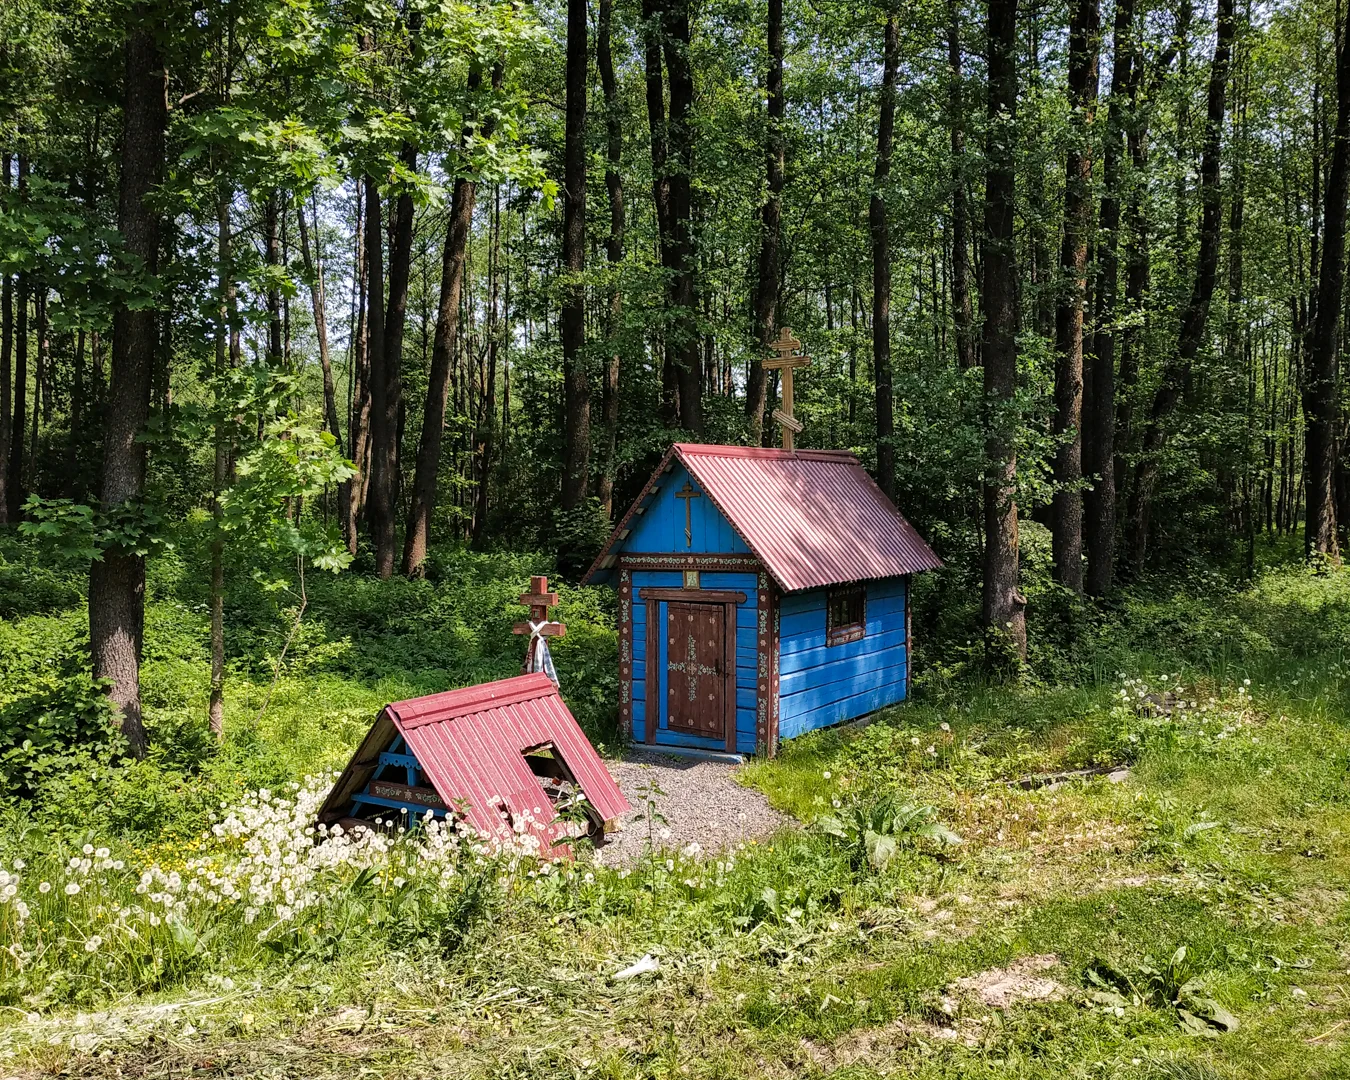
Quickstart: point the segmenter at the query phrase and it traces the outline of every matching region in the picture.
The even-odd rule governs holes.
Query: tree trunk
[[[314,321],[322,374],[326,426],[336,441],[338,452],[343,453],[343,436],[337,408],[336,393],[327,331],[326,294],[322,254],[318,247],[319,224],[316,201],[313,209],[315,226],[315,247],[311,250],[303,202],[297,201],[296,208],[303,263],[310,282],[311,309]],[[345,537],[350,529],[346,519],[351,509],[349,489],[352,481],[345,480],[338,483],[337,496],[342,533]]]
[[[348,425],[351,460],[359,472],[349,480],[347,517],[344,522],[347,551],[354,556],[358,548],[359,523],[364,509],[369,480],[369,453],[370,393],[367,306],[369,278],[365,255],[366,250],[365,223],[362,212],[365,185],[362,181],[357,186],[356,196],[354,272],[354,325],[352,331],[352,370],[349,382],[351,396]]]
[[[284,349],[281,293],[277,276],[282,261],[280,235],[280,195],[275,189],[268,193],[264,206],[265,250],[265,262],[272,270],[266,290],[266,301],[268,312],[268,363],[273,371],[282,371],[284,366]]]
[[[1304,391],[1306,500],[1305,545],[1308,554],[1339,562],[1335,484],[1339,411],[1338,363],[1345,268],[1345,226],[1347,195],[1350,184],[1350,33],[1339,18],[1339,44],[1336,60],[1337,107],[1329,176],[1327,180],[1316,309]]]
[[[1215,49],[1209,81],[1206,125],[1201,163],[1200,184],[1201,215],[1199,245],[1193,290],[1180,319],[1177,355],[1165,364],[1161,382],[1156,391],[1143,435],[1140,460],[1136,470],[1128,523],[1131,571],[1137,573],[1142,569],[1146,552],[1152,500],[1158,474],[1160,453],[1167,439],[1169,421],[1188,380],[1194,360],[1202,344],[1217,273],[1222,218],[1220,151],[1234,26],[1233,0],[1219,0]]]
[[[365,340],[367,391],[370,403],[366,497],[366,516],[376,554],[377,572],[389,576],[381,565],[381,533],[384,537],[384,557],[388,555],[388,546],[393,537],[391,455],[394,424],[390,422],[385,357],[384,257],[383,240],[383,205],[376,178],[367,175],[363,180],[365,199]]]
[[[877,462],[877,482],[887,497],[893,499],[895,491],[895,464],[892,373],[890,332],[891,266],[889,222],[885,196],[891,168],[896,94],[895,87],[899,58],[898,20],[892,16],[887,19],[884,32],[883,75],[880,93],[876,159],[874,167],[874,181],[869,203],[869,226],[871,239],[873,289],[872,312],[872,343],[875,395]]]
[[[43,399],[50,396],[49,384],[50,348],[47,303],[49,291],[46,282],[40,282],[34,297],[34,314],[37,343],[36,363],[28,460],[29,475],[27,489],[34,492],[38,490],[38,460],[40,419],[50,420],[50,409],[43,409]]]
[[[311,308],[314,321],[322,375],[326,426],[337,441],[338,451],[342,452],[343,438],[337,407],[335,386],[328,339],[326,311],[326,296],[321,252],[311,249],[303,204],[297,203],[297,220],[305,270],[310,279]],[[318,228],[317,205],[314,211],[316,234]]]
[[[777,303],[780,286],[780,240],[782,201],[781,194],[785,184],[785,144],[783,128],[785,105],[783,81],[784,53],[783,0],[767,0],[767,39],[769,62],[766,77],[767,104],[766,115],[766,164],[767,194],[761,212],[758,270],[753,302],[753,313],[758,350],[752,350],[749,360],[746,396],[746,413],[749,443],[755,446],[762,444],[766,403],[766,381],[762,360],[775,336],[777,328]]]
[[[437,319],[433,340],[427,392],[404,543],[403,573],[412,577],[420,574],[427,555],[431,514],[435,507],[449,393],[459,340],[459,324],[466,260],[476,199],[476,183],[470,175],[457,176],[452,192],[450,217],[444,246]],[[481,76],[476,68],[468,76],[468,88],[471,94],[481,86]],[[500,88],[503,70],[500,64],[494,66],[491,82],[494,91]],[[473,129],[467,123],[461,151]],[[485,137],[492,133],[490,121],[483,124]]]
[[[139,259],[148,275],[158,272],[160,220],[146,198],[158,183],[164,160],[164,142],[167,123],[166,72],[150,29],[132,29],[126,40],[118,227],[127,253]],[[125,549],[109,548],[90,568],[88,605],[93,677],[111,681],[110,699],[121,714],[121,727],[134,755],[143,756],[148,747],[141,714],[139,671],[144,621],[145,558]],[[135,440],[148,421],[157,335],[154,309],[118,307],[114,312],[112,360],[105,434],[101,500],[105,512],[139,502],[144,492],[145,446]],[[137,23],[147,16],[138,11]]]
[[[1061,441],[1056,450],[1054,465],[1056,488],[1052,505],[1052,545],[1055,579],[1075,592],[1083,591],[1082,535],[1083,530],[1082,465],[1082,439],[1084,356],[1084,299],[1086,290],[1088,241],[1092,225],[1092,169],[1091,130],[1095,116],[1098,81],[1099,14],[1096,0],[1074,0],[1071,15],[1068,69],[1068,95],[1071,112],[1071,144],[1066,157],[1065,178],[1064,225],[1060,262],[1062,285],[1056,312],[1056,357],[1053,432]]]
[[[26,429],[29,336],[28,317],[28,275],[21,272],[17,275],[16,300],[17,314],[14,326],[15,349],[13,406],[9,444],[8,517],[11,522],[18,522],[25,496],[24,483],[24,440]],[[18,158],[17,186],[19,201],[23,201],[26,197],[29,166],[26,158],[21,154]]]
[[[368,239],[367,261],[371,269],[369,293],[369,337],[372,414],[370,505],[369,512],[377,575],[384,580],[393,574],[396,557],[396,507],[399,461],[399,435],[402,391],[401,384],[401,363],[412,252],[413,203],[410,191],[401,193],[395,201],[390,228],[388,305],[376,326],[376,311],[380,307],[378,287],[382,274],[376,260],[380,237],[378,208],[380,201],[373,179],[367,177]],[[400,159],[409,170],[415,168],[415,148],[405,144]]]
[[[231,249],[230,216],[232,192],[223,193],[217,205],[218,231],[217,240],[219,324],[215,344],[215,376],[217,385],[212,504],[213,534],[210,549],[210,634],[211,666],[208,717],[209,730],[218,739],[223,737],[223,704],[225,679],[223,534],[221,496],[229,480],[231,450],[228,423],[223,414],[223,381],[230,362],[230,342],[234,288]]]
[[[1016,418],[1009,414],[1015,400],[1018,355],[1016,335],[1018,324],[1014,222],[1015,170],[1015,122],[1017,105],[1016,42],[1016,0],[988,0],[987,15],[988,80],[982,305],[984,314],[982,338],[986,439],[986,476],[984,484],[985,549],[983,591],[983,616],[991,658],[995,663],[1008,652],[1023,660],[1026,654],[1025,599],[1019,591],[1018,515],[1016,501]]]
[[[1084,398],[1083,467],[1092,484],[1084,496],[1084,539],[1087,557],[1085,589],[1091,596],[1104,596],[1109,590],[1114,576],[1115,518],[1115,311],[1119,274],[1119,250],[1121,169],[1124,146],[1124,126],[1130,86],[1137,60],[1134,0],[1117,0],[1113,31],[1113,63],[1103,166],[1103,193],[1099,211],[1095,303],[1095,329],[1090,360],[1090,391]]]
[[[645,97],[648,117],[652,166],[653,200],[662,268],[668,275],[674,262],[669,179],[668,173],[669,143],[662,62],[662,44],[666,36],[662,0],[642,0]],[[665,310],[661,337],[662,349],[661,367],[662,377],[661,418],[665,427],[676,427],[679,421],[679,392],[673,353],[668,340],[672,312]]]
[[[12,276],[6,272],[0,280],[0,526],[10,521],[9,495],[10,471],[9,453],[12,416],[11,411],[12,405],[11,388],[14,329],[13,286]],[[3,188],[7,199],[12,181],[12,156],[6,152],[1,159],[3,163]]]
[[[966,370],[976,365],[977,359],[972,329],[974,320],[970,290],[969,243],[969,211],[966,192],[965,155],[965,122],[962,88],[962,57],[960,41],[960,9],[957,0],[947,0],[947,35],[948,43],[952,221],[951,244],[951,279],[953,322],[959,370]]]
[[[622,295],[619,273],[625,254],[625,209],[622,182],[622,116],[613,65],[611,40],[612,0],[600,0],[597,31],[597,61],[605,103],[606,133],[606,166],[605,179],[610,211],[610,228],[606,243],[606,252],[611,278],[605,321],[607,345],[602,393],[602,416],[604,447],[604,462],[597,481],[597,494],[606,517],[612,516],[620,401],[620,355],[616,339],[621,327]]]
[[[679,426],[698,435],[703,430],[698,323],[699,305],[692,217],[693,81],[688,59],[691,41],[690,0],[666,0],[663,48],[669,87],[669,121],[668,125],[670,166],[667,178],[669,195],[670,253],[668,300],[670,319],[667,329],[666,350],[673,355],[674,376],[678,392]]]
[[[476,485],[472,541],[475,548],[482,548],[487,533],[490,480],[493,465],[497,364],[501,340],[500,309],[500,277],[501,216],[500,185],[494,185],[493,202],[490,224],[488,338],[486,352],[485,393],[477,440]]]
[[[565,510],[574,509],[585,500],[589,485],[590,437],[590,398],[588,374],[583,354],[585,343],[585,290],[581,279],[585,269],[586,185],[586,114],[589,65],[587,0],[567,0],[564,182],[563,266],[567,279],[561,313],[561,329],[563,360],[563,402],[564,454],[562,474],[561,506]]]

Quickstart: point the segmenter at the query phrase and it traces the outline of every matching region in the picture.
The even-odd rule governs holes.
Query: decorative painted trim
[[[688,552],[676,554],[648,553],[619,554],[617,561],[620,567],[633,571],[682,571],[689,570],[734,572],[758,571],[761,565],[756,557],[747,553],[699,553]]]
[[[770,743],[769,738],[772,658],[770,626],[772,618],[771,584],[767,572],[761,570],[758,575],[756,674],[756,748],[758,752],[768,755]]]
[[[655,744],[663,703],[660,691],[660,639],[666,632],[658,627],[659,617],[659,600],[646,599],[646,644],[645,648],[646,694],[644,730],[644,740],[648,745]]]
[[[626,568],[620,571],[619,590],[619,632],[620,692],[620,731],[631,740],[633,733],[632,676],[634,659],[633,654],[633,634],[631,574]]]
[[[768,753],[771,757],[776,755],[779,743],[781,610],[779,591],[776,583],[770,582],[768,590],[770,598],[770,635],[769,639],[770,667]]]
[[[727,753],[735,753],[737,736],[737,711],[736,692],[737,675],[736,652],[737,611],[738,603],[744,602],[744,594],[739,594],[742,599],[736,603],[725,603],[724,608],[724,673],[723,684],[724,706],[724,746]]]

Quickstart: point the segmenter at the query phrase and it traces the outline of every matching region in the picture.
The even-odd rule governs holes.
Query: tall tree
[[[985,536],[983,592],[983,620],[993,648],[1008,647],[1018,658],[1026,655],[1025,599],[1019,590],[1019,540],[1016,495],[1017,466],[1015,408],[1018,363],[1017,332],[1018,323],[1014,224],[1015,162],[1017,0],[987,0],[987,119],[982,291],[983,322],[982,341],[984,401],[986,431],[984,496]]]
[[[214,529],[210,547],[210,626],[211,666],[208,711],[209,730],[218,738],[224,734],[225,651],[224,628],[224,538],[222,496],[229,481],[231,454],[230,424],[223,414],[223,401],[217,397],[213,457],[213,481],[211,505]],[[231,361],[230,339],[232,331],[235,291],[231,236],[231,210],[233,191],[226,187],[221,193],[217,205],[217,224],[218,324],[214,350],[215,374],[218,396],[224,393],[224,380]]]
[[[1134,0],[1116,0],[1113,29],[1113,61],[1103,157],[1103,191],[1099,212],[1095,292],[1095,328],[1085,385],[1091,389],[1085,394],[1083,420],[1083,466],[1091,484],[1084,496],[1084,540],[1087,557],[1085,589],[1092,596],[1104,596],[1111,586],[1114,569],[1116,487],[1114,461],[1115,405],[1115,325],[1119,270],[1119,242],[1125,114],[1137,56]]]
[[[131,10],[125,45],[118,227],[125,250],[151,275],[158,273],[160,220],[149,199],[163,171],[167,114],[165,65],[156,44],[148,7]],[[135,512],[143,495],[146,464],[145,445],[137,440],[149,417],[152,378],[157,342],[155,310],[146,307],[130,308],[122,304],[114,310],[112,354],[100,503],[105,513]],[[141,712],[139,670],[144,622],[145,559],[133,549],[113,547],[91,564],[88,597],[90,640],[94,677],[110,681],[110,696],[121,716],[121,726],[133,753],[142,757],[148,747]]]
[[[586,216],[586,123],[589,62],[587,0],[567,0],[564,183],[563,264],[568,277],[561,313],[563,364],[563,407],[564,451],[561,503],[563,510],[574,509],[586,498],[589,482],[590,440],[590,392],[585,360],[585,293],[582,278],[585,268]]]
[[[442,255],[441,282],[423,419],[405,533],[402,570],[408,576],[419,576],[427,555],[431,516],[435,507],[450,387],[459,343],[461,311],[467,256],[478,187],[467,155],[477,122],[466,123],[460,139],[459,172],[453,185],[449,220]],[[471,99],[482,85],[481,70],[476,66],[468,73],[467,88]],[[500,89],[504,69],[497,63],[492,70],[491,83],[494,92]],[[484,138],[493,132],[490,118],[481,125]]]
[[[396,556],[396,523],[399,477],[400,422],[402,409],[402,356],[413,247],[413,198],[406,186],[395,198],[390,228],[387,308],[382,319],[382,339],[376,352],[374,309],[379,306],[376,265],[378,257],[368,240],[366,259],[371,268],[368,295],[372,306],[369,318],[371,362],[370,366],[372,413],[371,443],[370,517],[377,575],[385,579],[393,574]],[[367,181],[368,222],[373,222],[374,246],[379,247],[378,214],[379,194],[369,177]],[[416,147],[406,142],[400,151],[400,162],[410,174],[416,168]]]
[[[666,350],[673,353],[680,426],[696,434],[703,431],[698,295],[693,220],[694,83],[690,62],[691,30],[691,0],[665,0],[662,47],[666,66],[669,99],[667,180],[669,205],[670,244],[668,272],[668,305],[671,315],[666,334]]]
[[[963,370],[973,367],[977,362],[973,329],[973,314],[970,287],[969,245],[969,211],[966,188],[965,161],[965,121],[963,97],[963,66],[960,33],[960,10],[958,0],[947,0],[948,92],[951,168],[951,297],[958,369]]]
[[[358,472],[348,482],[347,510],[343,522],[347,551],[354,556],[358,547],[358,527],[365,504],[369,478],[370,426],[371,411],[368,344],[367,299],[369,288],[369,275],[365,256],[367,244],[365,218],[363,214],[365,185],[363,180],[356,183],[354,225],[353,318],[349,383],[348,430],[351,459]]]
[[[1091,142],[1098,86],[1099,18],[1097,0],[1074,0],[1071,13],[1068,68],[1068,97],[1071,114],[1070,145],[1066,156],[1063,236],[1060,259],[1061,287],[1056,312],[1056,346],[1054,434],[1061,440],[1055,453],[1054,472],[1056,487],[1052,507],[1052,545],[1055,579],[1079,593],[1083,584],[1082,543],[1083,511],[1082,482],[1082,427],[1084,359],[1084,303],[1086,288],[1088,244],[1093,214],[1092,183],[1093,156]]]
[[[10,521],[9,505],[10,463],[9,451],[12,416],[11,390],[14,323],[12,275],[5,273],[0,281],[0,525]],[[2,156],[4,197],[8,197],[13,179],[12,171],[13,159],[8,152]]]
[[[13,405],[9,430],[8,505],[8,519],[17,522],[24,497],[24,446],[26,427],[29,339],[29,275],[21,271],[17,276],[15,292],[16,316],[14,322],[14,380]],[[18,197],[21,203],[26,194],[28,185],[29,163],[25,155],[19,154],[17,166],[17,186]]]
[[[669,134],[666,113],[662,44],[666,31],[662,0],[642,0],[642,31],[645,98],[649,129],[652,170],[652,195],[657,227],[662,269],[669,276],[675,259],[669,170]],[[668,301],[664,324],[661,372],[661,412],[663,422],[671,428],[679,423],[679,390],[674,352],[669,340],[671,314]]]
[[[1320,263],[1311,347],[1304,393],[1306,498],[1305,545],[1308,553],[1339,562],[1335,483],[1337,456],[1337,428],[1339,420],[1339,389],[1338,366],[1345,272],[1345,232],[1347,195],[1350,190],[1350,35],[1338,8],[1336,71],[1337,110],[1325,199]]]
[[[1203,343],[1213,293],[1216,283],[1222,220],[1220,157],[1234,26],[1233,0],[1218,0],[1215,48],[1209,78],[1206,119],[1200,174],[1201,221],[1193,287],[1181,316],[1176,354],[1166,361],[1143,434],[1141,452],[1135,475],[1127,525],[1130,567],[1137,573],[1142,568],[1146,550],[1152,502],[1160,465],[1159,456],[1169,434],[1171,418],[1188,380],[1193,363]]]
[[[613,0],[600,0],[597,21],[596,57],[605,105],[606,139],[606,161],[605,180],[610,212],[610,225],[606,243],[606,256],[611,274],[604,323],[607,342],[602,389],[603,462],[597,481],[597,495],[604,513],[611,517],[613,512],[613,491],[620,405],[620,353],[616,340],[622,319],[622,292],[619,273],[625,254],[625,209],[622,176],[623,119],[614,68],[611,38]]]
[[[766,397],[766,380],[762,360],[776,334],[777,305],[780,288],[780,240],[783,190],[785,182],[785,141],[783,128],[785,101],[783,81],[784,41],[782,0],[767,0],[767,40],[769,59],[765,82],[767,97],[765,142],[767,191],[760,215],[760,242],[753,304],[756,338],[761,351],[752,351],[749,363],[746,394],[746,414],[750,441],[754,446],[762,443]]]
[[[876,158],[873,173],[873,186],[869,202],[869,225],[871,240],[873,289],[872,308],[872,344],[876,418],[877,482],[888,498],[893,498],[895,489],[894,403],[890,332],[891,287],[892,283],[889,219],[885,198],[885,189],[889,181],[893,148],[896,91],[895,87],[899,61],[899,38],[897,18],[891,14],[884,25],[883,74],[880,92]]]
[[[376,178],[368,174],[363,179],[365,209],[363,254],[366,283],[363,300],[365,315],[365,371],[370,412],[366,490],[366,512],[376,552],[377,572],[389,576],[380,562],[380,538],[383,533],[386,558],[393,539],[392,506],[392,435],[389,431],[388,385],[385,369],[385,343],[383,201]]]
[[[314,320],[317,348],[323,382],[323,402],[326,427],[337,441],[339,452],[342,448],[342,432],[337,409],[336,390],[329,345],[327,322],[327,305],[322,255],[318,248],[318,223],[317,206],[314,211],[315,230],[315,246],[312,251],[303,203],[296,201],[296,214],[305,271],[309,281],[312,315]],[[345,502],[345,481],[339,496],[339,504]]]

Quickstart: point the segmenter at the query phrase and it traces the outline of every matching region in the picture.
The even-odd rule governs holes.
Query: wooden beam
[[[668,587],[646,587],[638,590],[639,598],[645,600],[730,604],[738,605],[746,601],[747,596],[743,591],[688,589]]]
[[[544,637],[560,637],[565,636],[565,624],[554,622],[547,622],[537,632]],[[531,627],[529,623],[522,622],[513,624],[513,634],[519,635],[532,633]]]

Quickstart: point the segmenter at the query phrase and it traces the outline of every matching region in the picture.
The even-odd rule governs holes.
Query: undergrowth
[[[306,776],[340,765],[386,701],[517,672],[521,643],[509,631],[535,557],[440,552],[426,582],[312,582],[305,619],[263,711],[294,601],[234,574],[227,609],[230,678],[225,741],[205,736],[206,612],[189,542],[151,565],[144,688],[155,751],[145,762],[126,761],[86,678],[82,584],[73,573],[35,569],[30,549],[0,540],[0,732],[4,738],[0,857],[11,893],[0,930],[22,944],[0,992],[35,1035],[0,1027],[0,1042],[51,1068],[105,1076],[90,1048],[166,1046],[209,1046],[219,1059],[311,1053],[293,1034],[352,1004],[414,1036],[415,1071],[476,1076],[712,1077],[760,1074],[1063,1077],[1240,1076],[1333,1077],[1350,1072],[1350,1002],[1340,992],[1350,930],[1350,574],[1275,563],[1246,585],[1207,569],[1123,589],[1106,608],[1086,608],[1042,581],[1031,591],[1034,656],[1020,680],[994,687],[979,679],[959,608],[936,582],[916,590],[916,698],[861,725],[793,739],[775,761],[754,761],[740,775],[806,824],[729,852],[651,850],[634,866],[484,861],[444,891],[360,859],[322,870],[298,911],[282,890],[261,907],[222,892],[254,889],[235,840],[211,829],[260,788],[283,792]],[[564,588],[557,659],[565,696],[594,741],[616,748],[612,601],[607,591]],[[954,998],[951,986],[1033,955],[1050,955],[1058,1000],[1004,1010]],[[61,1007],[106,1007],[130,994],[214,1002],[182,1013],[116,1014],[115,1035],[71,1035]],[[179,920],[148,927],[147,895],[205,865],[211,875]],[[374,1042],[353,1047],[375,1074],[407,1073]],[[187,1067],[194,1049],[142,1061],[143,1071]],[[609,976],[647,955],[649,974],[616,983]],[[69,895],[65,888],[103,875],[107,883]]]

